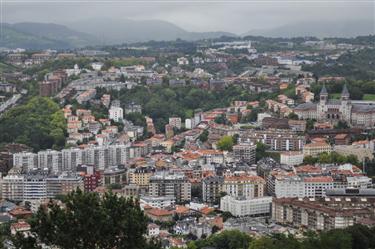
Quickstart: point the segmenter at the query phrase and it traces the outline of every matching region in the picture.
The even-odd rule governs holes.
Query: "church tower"
[[[349,125],[351,122],[351,111],[352,107],[350,97],[349,91],[348,90],[346,84],[345,84],[342,91],[341,96],[341,103],[340,110],[342,114],[342,119],[348,122]]]
[[[320,100],[318,105],[317,106],[317,112],[318,120],[324,120],[326,117],[327,108],[328,96],[328,92],[325,86],[324,84],[320,92]]]

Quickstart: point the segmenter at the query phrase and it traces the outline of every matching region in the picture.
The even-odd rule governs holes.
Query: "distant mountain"
[[[17,23],[12,25],[12,28],[18,31],[31,34],[40,37],[45,37],[49,39],[61,41],[65,42],[69,44],[74,47],[81,47],[89,45],[93,43],[97,43],[95,36],[91,35],[71,29],[63,25],[56,24],[50,23],[39,23],[26,22],[22,23]]]
[[[268,37],[283,37],[287,38],[292,37],[309,36],[313,36],[321,38],[336,37],[342,37],[346,38],[351,37],[357,37],[355,36],[374,34],[375,32],[375,24],[373,20],[350,20],[346,21],[318,21],[302,22],[291,24],[286,25],[275,28],[263,30],[251,30],[241,36],[256,35]]]
[[[59,49],[65,49],[85,46],[98,43],[95,37],[87,34],[70,29],[62,25],[42,23],[18,23],[14,24],[3,24],[3,34],[0,40],[0,46],[3,47],[14,48],[19,47],[31,49],[44,49],[48,48]]]
[[[137,42],[143,42],[152,40],[161,41],[175,40],[179,38],[185,40],[194,40],[216,38],[223,36],[236,36],[235,34],[227,32],[189,32],[167,21],[155,20],[138,20],[122,19],[118,20],[110,19],[92,19],[68,24],[66,25],[69,27],[76,30],[94,35],[100,40],[102,44],[113,44]]]
[[[2,34],[0,41],[0,47],[15,48],[25,48],[39,50],[39,49],[54,48],[68,48],[70,44],[60,41],[52,40],[45,37],[39,37],[31,34],[18,31],[14,29],[8,25],[3,25]]]
[[[213,38],[217,38],[223,36],[237,36],[227,32],[189,32],[171,23],[165,21],[155,20],[136,21],[127,19],[119,20],[103,19],[94,19],[63,25],[48,23],[39,23],[27,22],[3,25],[3,36],[0,40],[0,47],[16,48],[19,47],[31,49],[44,49],[48,48],[55,49],[68,49],[88,46],[89,45],[105,45],[138,42],[143,42],[152,40],[163,41],[175,40],[179,38],[185,40],[195,40]]]

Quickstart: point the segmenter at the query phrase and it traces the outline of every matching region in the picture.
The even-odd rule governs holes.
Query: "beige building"
[[[306,144],[303,149],[303,153],[304,157],[309,156],[315,157],[322,153],[326,152],[329,153],[332,151],[332,146],[325,142],[316,142],[314,143]]]
[[[288,151],[280,153],[280,163],[293,166],[302,164],[303,162],[304,155],[303,152],[299,151]]]
[[[150,179],[150,178],[153,174],[153,169],[146,167],[139,167],[129,173],[129,183],[134,184],[135,184],[138,186],[144,187],[149,185]]]
[[[265,184],[265,180],[258,176],[233,176],[229,177],[225,177],[222,187],[222,191],[233,197],[242,197],[246,199],[250,199],[264,196]]]

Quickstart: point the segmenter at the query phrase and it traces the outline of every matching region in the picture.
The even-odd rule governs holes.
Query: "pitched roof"
[[[349,96],[350,95],[348,89],[347,90],[347,85],[345,84],[342,91],[341,95],[344,96]]]
[[[320,95],[328,95],[328,92],[324,84],[320,92]]]

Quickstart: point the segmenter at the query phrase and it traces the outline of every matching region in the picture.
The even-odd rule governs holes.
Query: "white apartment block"
[[[333,181],[332,177],[328,176],[307,177],[303,178],[298,176],[270,176],[267,180],[267,189],[269,194],[274,196],[277,198],[295,198],[312,197],[310,198],[319,197],[325,197],[326,189],[341,188],[345,186],[341,184],[337,184]]]
[[[84,164],[94,165],[96,169],[103,170],[111,166],[124,165],[126,164],[128,159],[132,153],[130,153],[130,145],[108,145],[104,146],[93,146],[83,149],[73,148],[60,151],[55,151],[51,150],[41,151],[37,154],[33,153],[18,153],[14,154],[14,166],[22,166],[27,172],[35,168],[43,169],[47,169],[52,173],[57,174],[64,171],[75,171],[77,166]]]
[[[78,187],[83,189],[83,180],[79,177],[64,177],[66,176],[58,177],[49,177],[44,174],[32,174],[22,175],[19,174],[15,175],[10,175],[3,177],[1,186],[2,198],[18,201],[26,201],[39,200],[48,198],[52,198],[60,194],[66,194],[74,190]]]
[[[27,152],[20,152],[22,153],[17,153],[13,154],[13,165],[17,167],[21,167],[25,170],[31,170],[38,167],[38,158],[36,154],[35,153]]]
[[[38,152],[38,168],[41,169],[47,169],[47,168],[51,170],[51,172],[56,173],[61,172],[63,163],[62,162],[62,155],[61,151],[49,150],[45,150],[47,151],[42,151]]]
[[[227,195],[221,198],[220,205],[220,210],[224,212],[230,212],[234,216],[239,217],[246,216],[269,215],[271,211],[272,197],[268,196],[251,199],[247,199],[235,198]]]
[[[182,124],[181,119],[180,117],[170,117],[169,120],[169,125],[173,126],[171,127],[176,127],[177,129],[181,129]]]
[[[289,152],[284,152],[280,153],[280,163],[292,166],[299,165],[303,163],[303,161],[304,157],[303,152],[297,151],[287,151]]]
[[[268,193],[278,198],[289,197],[304,197],[305,195],[305,187],[304,183],[300,177],[296,176],[291,176],[293,177],[270,177],[268,178],[267,185]]]
[[[171,206],[175,204],[175,197],[173,196],[159,196],[155,197],[149,196],[142,196],[140,199],[140,207],[149,206],[156,208],[160,208],[162,209]]]
[[[116,121],[114,122],[118,122],[123,119],[123,109],[120,107],[111,107],[109,110],[109,117],[110,119]]]

